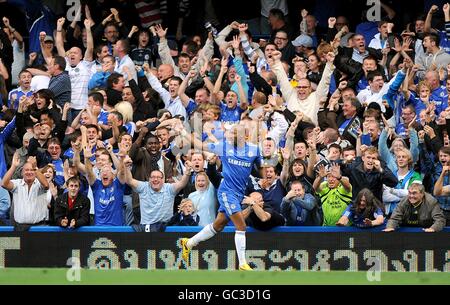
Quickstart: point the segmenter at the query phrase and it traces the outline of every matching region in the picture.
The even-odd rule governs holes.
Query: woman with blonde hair
[[[205,172],[199,172],[195,178],[195,185],[196,191],[190,194],[188,198],[192,201],[197,212],[200,217],[199,226],[205,226],[213,222],[216,217],[217,206],[216,191],[213,185]]]
[[[114,107],[115,110],[122,114],[123,118],[123,125],[126,129],[128,134],[132,136],[133,137],[136,129],[136,125],[133,121],[133,109],[132,105],[128,102],[124,101],[117,103]]]

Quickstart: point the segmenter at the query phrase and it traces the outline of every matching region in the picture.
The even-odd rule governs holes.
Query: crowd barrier
[[[355,227],[336,227],[308,226],[279,226],[267,232],[287,233],[298,232],[376,232],[380,232],[386,227],[382,226],[379,226],[372,228],[363,229]],[[130,226],[88,226],[72,229],[63,228],[56,226],[35,226],[30,228],[29,232],[102,232],[135,233],[135,230]],[[165,232],[190,232],[195,233],[200,231],[204,227],[198,226],[170,226],[166,228]],[[407,232],[414,233],[423,232],[423,228],[406,227],[397,228],[397,232]],[[9,226],[0,226],[0,232],[13,232],[15,227]],[[235,228],[232,226],[228,226],[222,231],[225,233],[235,232]],[[248,227],[247,232],[252,233],[261,231]],[[445,227],[442,232],[450,232],[450,227]]]
[[[29,232],[14,232],[12,227],[0,227],[0,267],[51,267],[68,268],[74,265],[94,269],[147,269],[236,270],[238,264],[234,241],[234,227],[227,227],[224,234],[220,234],[191,250],[190,263],[187,267],[181,257],[180,238],[193,235],[201,227],[168,227],[167,232],[155,233],[133,233],[132,227],[85,227],[75,230],[64,230],[57,227],[32,227]],[[418,228],[402,228],[398,232],[388,233],[376,232],[380,229],[365,230],[348,227],[280,227],[268,232],[259,232],[250,228],[247,237],[247,259],[261,270],[274,270],[327,271],[331,270],[354,271],[362,271],[369,270],[411,272],[421,271],[434,272],[450,272],[450,226],[440,233],[424,233]]]

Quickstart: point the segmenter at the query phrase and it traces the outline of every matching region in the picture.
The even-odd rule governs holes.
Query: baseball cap
[[[46,35],[44,39],[44,42],[49,42],[47,41],[51,42],[54,42],[54,40],[52,36],[48,35]]]
[[[311,48],[313,45],[313,41],[311,37],[305,34],[300,34],[293,42],[292,40],[292,45],[296,47],[304,46],[305,47]]]

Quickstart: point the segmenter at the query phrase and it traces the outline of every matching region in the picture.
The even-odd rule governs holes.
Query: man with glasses
[[[276,51],[272,53],[272,58],[269,62],[272,70],[276,75],[279,81],[282,94],[284,99],[287,103],[287,108],[293,112],[299,111],[303,113],[304,120],[308,120],[317,126],[318,124],[317,114],[318,114],[320,101],[326,99],[328,94],[330,81],[334,68],[333,62],[335,57],[334,53],[330,52],[326,55],[327,61],[321,80],[315,92],[312,92],[311,84],[306,78],[298,80],[297,88],[292,88],[285,71],[281,62],[281,52]]]
[[[175,197],[187,184],[191,175],[192,169],[189,165],[186,165],[186,170],[180,181],[173,183],[165,183],[165,178],[164,174],[161,170],[157,169],[152,170],[148,182],[140,181],[133,178],[131,171],[127,167],[125,170],[126,183],[139,195],[141,222],[140,220],[141,230],[148,232],[153,232],[164,231],[166,223],[170,220],[173,215],[173,209]],[[121,159],[121,166],[125,167],[124,159]]]
[[[280,30],[276,32],[274,39],[274,43],[282,54],[281,59],[281,61],[284,61],[290,63],[295,56],[295,50],[294,46],[290,43],[289,44],[289,40],[287,32],[283,30]]]

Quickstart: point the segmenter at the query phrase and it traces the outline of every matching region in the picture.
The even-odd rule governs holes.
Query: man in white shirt
[[[94,43],[91,31],[91,23],[87,18],[84,22],[87,36],[87,47],[83,59],[81,49],[77,47],[72,47],[68,52],[68,56],[66,57],[66,52],[64,48],[64,43],[62,35],[62,30],[65,19],[63,16],[62,18],[58,19],[57,24],[56,45],[59,55],[65,57],[67,63],[66,68],[70,77],[71,83],[71,115],[68,121],[71,122],[74,117],[83,109],[87,106],[88,98],[88,84],[91,77],[91,70],[94,63],[93,58]]]
[[[138,80],[135,65],[131,58],[129,57],[128,53],[130,50],[130,46],[128,40],[124,39],[120,39],[114,46],[114,54],[113,54],[116,58],[116,66],[114,71],[121,74],[125,76],[126,85],[128,85],[129,78],[135,80],[138,84]],[[124,67],[128,67],[127,73],[125,73]]]
[[[388,34],[393,31],[392,30],[392,26],[386,21],[380,21],[378,25],[378,29],[379,33],[375,35],[373,39],[370,42],[368,47],[371,48],[378,50],[384,49],[388,40]]]
[[[186,120],[188,118],[186,110],[178,94],[178,90],[182,82],[181,78],[177,77],[172,77],[169,81],[169,91],[164,88],[156,76],[153,75],[149,70],[145,74],[152,88],[157,92],[158,92],[165,104],[165,109],[169,110],[172,116],[179,115],[183,116]],[[143,66],[146,67],[146,65]]]
[[[41,225],[45,224],[49,214],[48,209],[47,191],[49,187],[49,185],[45,177],[38,169],[36,159],[35,157],[30,157],[23,167],[22,172],[23,179],[17,179],[11,180],[11,178],[18,166],[20,166],[20,159],[18,153],[16,152],[13,158],[12,165],[3,178],[2,183],[3,187],[13,193],[13,215],[15,223],[19,224],[34,225]]]

